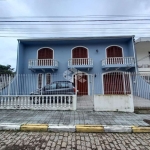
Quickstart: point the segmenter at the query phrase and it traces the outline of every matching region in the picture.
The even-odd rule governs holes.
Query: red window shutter
[[[107,49],[107,57],[122,57],[122,49],[120,47],[116,46],[112,46],[108,48]]]
[[[72,58],[88,58],[88,53],[86,48],[82,47],[78,47],[74,49],[73,48],[72,54]]]

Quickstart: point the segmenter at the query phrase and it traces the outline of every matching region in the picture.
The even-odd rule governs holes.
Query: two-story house
[[[54,81],[68,80],[74,83],[78,90],[77,94],[78,96],[87,95],[96,95],[100,94],[105,95],[125,95],[131,93],[131,84],[129,75],[125,73],[135,72],[135,52],[134,47],[133,36],[115,36],[111,37],[88,37],[68,38],[36,39],[19,39],[18,42],[17,70],[18,77],[17,82],[18,86],[17,93],[24,94],[28,94],[35,89],[40,88],[47,84],[49,84]],[[28,80],[21,79],[21,75],[24,76],[30,76]],[[77,81],[75,80],[75,76],[77,76]]]

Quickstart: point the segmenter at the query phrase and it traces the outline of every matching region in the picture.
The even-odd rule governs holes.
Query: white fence
[[[93,59],[89,58],[71,58],[73,59],[69,59],[68,64],[68,66],[77,65],[93,65]]]
[[[76,103],[77,103],[76,99],[76,95],[62,95],[56,96],[57,95],[44,96],[40,96],[34,95],[30,96],[24,95],[17,96],[11,95],[12,96],[1,95],[0,98],[0,109],[30,109],[47,110],[76,110]]]
[[[51,66],[58,67],[58,61],[53,59],[30,59],[28,63],[28,67],[31,68],[29,67],[43,66]]]
[[[133,65],[135,64],[135,60],[134,57],[108,57],[110,58],[105,58],[107,59],[102,60],[102,66],[106,65],[117,64]]]

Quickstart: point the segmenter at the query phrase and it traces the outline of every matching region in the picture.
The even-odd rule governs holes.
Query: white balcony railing
[[[108,57],[110,58],[103,59],[102,62],[102,66],[106,65],[117,64],[133,65],[135,64],[135,60],[134,57]]]
[[[28,67],[32,67],[43,66],[49,66],[58,67],[58,61],[53,59],[30,59],[28,63]]]
[[[93,60],[90,58],[71,58],[73,59],[69,59],[68,64],[68,66],[77,65],[93,65]]]
[[[150,68],[150,61],[138,61],[138,68]]]

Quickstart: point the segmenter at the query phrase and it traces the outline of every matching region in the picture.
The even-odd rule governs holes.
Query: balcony
[[[85,69],[89,69],[93,68],[93,60],[90,58],[71,58],[73,59],[69,59],[68,64],[68,68]]]
[[[150,61],[138,61],[138,70],[141,72],[150,72]]]
[[[135,61],[134,57],[108,57],[110,58],[103,59],[102,62],[102,68],[108,70],[110,68],[117,68],[115,69],[124,68],[129,69],[133,67],[135,67]]]
[[[56,69],[58,69],[58,61],[53,59],[30,59],[28,63],[28,67],[29,69],[34,71],[35,70],[40,70],[44,71],[50,69],[52,69],[54,71]]]

